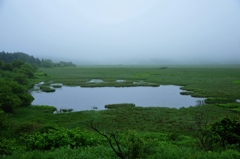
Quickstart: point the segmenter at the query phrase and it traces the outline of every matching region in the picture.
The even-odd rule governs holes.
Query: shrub
[[[13,151],[14,152],[17,148],[15,139],[11,139],[1,138],[0,141],[0,154],[11,155]]]
[[[239,120],[235,119],[232,119],[228,117],[224,117],[218,121],[211,123],[200,124],[196,123],[198,126],[197,134],[197,138],[199,139],[201,147],[202,148],[207,151],[210,150],[222,150],[227,148],[234,149],[239,149],[240,147],[240,124]]]
[[[16,134],[20,134],[18,135],[25,134],[25,135],[35,132],[40,129],[40,126],[33,123],[24,123],[19,125],[18,125],[15,130]]]
[[[95,145],[101,143],[101,141],[96,138],[92,136],[87,132],[81,131],[78,129],[61,129],[49,128],[51,129],[46,129],[43,131],[37,132],[31,135],[22,138],[26,143],[28,149],[33,150],[49,150],[65,146],[67,146],[71,148],[75,148],[83,146],[90,146]]]
[[[33,100],[34,99],[31,95],[27,93],[24,87],[13,81],[9,80],[0,80],[0,86],[1,84],[0,91],[0,97],[1,95],[0,104],[0,108],[6,112],[7,113],[12,113],[14,109],[14,107],[24,106],[28,106]]]
[[[124,133],[120,133],[118,129],[116,129],[113,131],[108,133],[104,131],[103,132],[99,130],[99,129],[95,124],[94,126],[93,121],[91,121],[87,126],[92,129],[107,140],[109,144],[109,145],[113,151],[119,158],[123,159],[127,158],[131,159],[142,158],[146,158],[149,154],[153,153],[153,150],[151,149],[155,149],[156,144],[150,143],[146,144],[146,142],[142,139],[137,136],[136,135],[134,132],[130,132],[126,134]]]
[[[144,143],[143,140],[142,140],[138,138],[133,134],[128,135],[130,136],[125,136],[127,137],[126,140],[120,141],[122,142],[121,144],[123,145],[120,145],[126,148],[126,149],[123,153],[125,157],[131,159],[138,158],[142,158],[144,150],[144,145],[143,147]]]
[[[213,142],[219,143],[224,149],[228,144],[231,145],[237,144],[239,147],[240,149],[240,124],[239,120],[228,118],[230,117],[224,117],[224,118],[216,122],[211,126],[211,130],[213,134]]]
[[[2,128],[5,127],[7,121],[6,120],[6,116],[4,112],[4,110],[3,112],[0,108],[0,129],[4,129]]]

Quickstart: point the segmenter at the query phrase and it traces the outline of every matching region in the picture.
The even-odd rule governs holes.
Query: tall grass
[[[168,84],[181,85],[183,90],[193,91],[192,96],[205,97],[229,97],[237,99],[240,99],[240,85],[235,81],[239,81],[240,77],[240,72],[239,65],[230,67],[226,66],[217,66],[219,67],[208,66],[204,67],[184,66],[179,67],[175,66],[170,66],[166,69],[160,69],[159,70],[160,66],[153,66],[149,67],[139,66],[118,66],[114,67],[104,66],[99,66],[68,68],[62,68],[40,69],[49,75],[47,80],[44,76],[43,80],[47,81],[49,80],[53,81],[57,83],[62,83],[66,85],[77,85],[85,87],[122,86],[120,87],[131,86],[156,86],[161,84],[165,85]],[[105,82],[99,83],[88,83],[92,79],[101,79]],[[116,80],[127,80],[124,82],[116,82]],[[141,83],[138,81],[143,81]]]
[[[181,85],[183,90],[192,91],[184,94],[189,94],[193,96],[208,97],[206,105],[193,106],[188,108],[183,107],[179,109],[162,107],[151,107],[145,108],[132,106],[118,109],[112,109],[100,111],[85,111],[53,114],[55,107],[45,106],[33,106],[16,108],[15,113],[4,116],[5,123],[1,133],[0,145],[0,149],[9,150],[7,156],[0,155],[0,158],[7,159],[19,158],[20,159],[55,159],[76,158],[93,159],[98,158],[111,159],[118,158],[109,146],[107,141],[98,134],[86,126],[87,123],[93,122],[101,132],[109,133],[117,131],[124,136],[129,132],[134,132],[136,139],[132,140],[123,137],[121,141],[124,150],[128,150],[128,146],[130,141],[136,144],[144,155],[139,155],[138,158],[143,158],[156,159],[161,158],[176,159],[189,159],[193,158],[206,159],[223,159],[227,158],[231,159],[240,158],[239,150],[233,146],[228,147],[224,150],[204,151],[199,144],[199,125],[202,126],[213,123],[227,116],[233,118],[239,118],[239,105],[235,103],[235,99],[240,99],[240,86],[238,82],[240,78],[240,71],[239,66],[229,67],[193,67],[153,66],[149,67],[135,66],[118,66],[112,67],[106,66],[102,67],[95,66],[91,67],[61,68],[40,69],[47,74],[39,74],[39,78],[33,81],[37,83],[41,81],[58,83],[62,83],[66,85],[78,85],[86,87],[113,86],[156,86],[162,84],[170,84]],[[77,129],[85,133],[89,140],[94,141],[101,141],[93,144],[71,148],[67,145],[46,151],[34,150],[28,151],[25,143],[20,139],[24,136],[30,136],[36,133],[41,133],[48,128],[71,130]],[[99,83],[88,83],[92,79],[101,79],[105,82]],[[126,81],[122,82],[115,82],[120,79]],[[149,151],[142,150],[148,148],[151,144]],[[122,105],[109,105],[114,107]]]

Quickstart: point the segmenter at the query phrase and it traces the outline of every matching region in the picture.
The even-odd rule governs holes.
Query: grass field
[[[240,66],[217,66],[219,67],[208,66],[210,67],[190,66],[181,67],[177,66],[169,66],[163,70],[163,67],[153,66],[143,67],[145,66],[117,66],[113,67],[107,66],[92,66],[86,67],[82,67],[70,68],[64,68],[42,69],[41,70],[49,75],[48,79],[45,80],[63,83],[63,84],[68,85],[78,85],[84,87],[91,87],[114,86],[149,86],[166,85],[171,84],[183,86],[182,89],[192,91],[191,95],[201,97],[228,97],[238,99],[240,98]],[[105,82],[99,83],[88,83],[92,79],[101,79]],[[124,82],[116,82],[116,80],[127,80]]]
[[[165,158],[172,159],[179,158],[184,159],[188,158],[215,159],[223,159],[227,158],[231,159],[240,158],[240,148],[236,145],[232,145],[223,148],[220,146],[208,147],[207,143],[201,142],[201,139],[206,140],[209,126],[225,117],[229,117],[235,119],[239,119],[240,104],[236,103],[234,99],[240,99],[240,66],[207,66],[203,67],[195,66],[168,66],[166,69],[161,66],[118,66],[87,66],[63,68],[39,69],[37,76],[39,77],[32,82],[36,82],[44,81],[46,87],[52,81],[55,83],[62,83],[65,85],[76,85],[86,87],[91,87],[116,86],[120,87],[139,86],[151,86],[166,85],[170,84],[183,86],[182,89],[192,91],[188,93],[193,96],[204,97],[208,97],[207,104],[180,109],[161,107],[150,107],[146,108],[130,106],[116,106],[112,109],[100,111],[96,110],[53,114],[55,107],[45,106],[37,106],[23,107],[16,109],[14,114],[10,114],[6,116],[8,122],[6,128],[1,132],[5,139],[2,145],[11,147],[10,151],[11,155],[0,156],[1,158],[6,159],[20,158],[21,159],[53,159],[82,158],[86,159],[99,158],[119,158],[109,145],[108,140],[102,135],[93,130],[89,125],[93,124],[102,134],[111,135],[111,140],[115,136],[123,153],[126,158],[144,158],[157,159]],[[83,145],[72,149],[68,144],[62,147],[44,149],[43,147],[51,143],[55,143],[67,137],[68,130],[73,132],[75,139],[80,134],[82,138],[77,142]],[[48,129],[53,129],[54,135],[49,134],[47,140],[42,140]],[[104,81],[99,83],[88,83],[92,79],[100,79]],[[46,73],[49,76],[42,76],[42,72]],[[41,133],[41,136],[33,136],[37,133]],[[126,80],[122,82],[116,82],[116,80]],[[40,145],[40,148],[32,148]],[[117,148],[116,143],[113,147]]]

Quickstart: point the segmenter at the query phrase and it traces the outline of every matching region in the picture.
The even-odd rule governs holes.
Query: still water
[[[49,93],[42,92],[38,90],[32,90],[31,93],[34,98],[35,98],[31,105],[48,105],[56,107],[58,109],[73,109],[74,111],[89,110],[93,110],[93,107],[97,107],[98,110],[105,110],[104,106],[107,104],[126,103],[133,103],[137,106],[146,107],[162,107],[177,108],[184,107],[195,106],[197,100],[204,100],[204,98],[196,98],[189,96],[179,94],[183,91],[180,90],[180,86],[166,85],[168,86],[150,87],[105,87],[89,88],[75,87],[63,86],[62,88],[58,88],[55,92]]]

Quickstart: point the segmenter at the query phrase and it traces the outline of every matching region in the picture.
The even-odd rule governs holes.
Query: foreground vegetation
[[[115,148],[119,145],[123,154],[124,158],[135,158],[133,156],[138,156],[138,158],[224,158],[238,158],[240,154],[239,151],[238,143],[231,144],[224,140],[225,145],[221,145],[221,136],[215,134],[216,139],[210,137],[216,132],[212,127],[227,117],[233,120],[238,118],[239,114],[228,110],[228,109],[211,105],[203,105],[187,108],[176,109],[162,108],[142,108],[138,107],[134,108],[119,108],[102,111],[86,111],[67,113],[61,113],[53,114],[54,108],[46,106],[18,108],[14,114],[6,116],[9,125],[5,125],[5,129],[1,132],[5,139],[2,143],[5,147],[3,154],[10,154],[2,158],[36,158],[36,154],[40,158],[119,158],[110,146],[107,138],[102,135],[97,133],[93,128],[108,136]]]
[[[49,106],[29,106],[29,104],[21,105],[15,105],[12,113],[0,112],[0,138],[0,158],[8,159],[17,158],[23,159],[34,158],[44,159],[57,158],[61,159],[70,158],[135,158],[167,158],[171,159],[180,158],[184,159],[187,158],[218,158],[222,159],[229,158],[240,158],[240,122],[239,118],[240,104],[235,101],[240,98],[240,66],[226,67],[194,67],[178,67],[170,66],[166,67],[158,66],[151,67],[141,66],[89,67],[80,67],[56,68],[42,68],[35,70],[32,77],[28,79],[27,85],[34,82],[45,82],[44,87],[50,85],[52,80],[55,83],[62,83],[66,85],[79,85],[85,87],[119,86],[157,86],[160,84],[173,84],[183,86],[182,89],[190,91],[184,94],[201,97],[207,97],[206,103],[199,101],[197,106],[193,106],[188,108],[183,107],[179,109],[159,107],[149,107],[147,108],[137,107],[133,104],[120,104],[110,103],[106,106],[112,109],[101,111],[94,111],[96,110],[75,112],[62,111],[56,112],[56,108]],[[104,82],[88,82],[93,79],[100,79]],[[13,79],[11,77],[0,77],[5,78]]]

